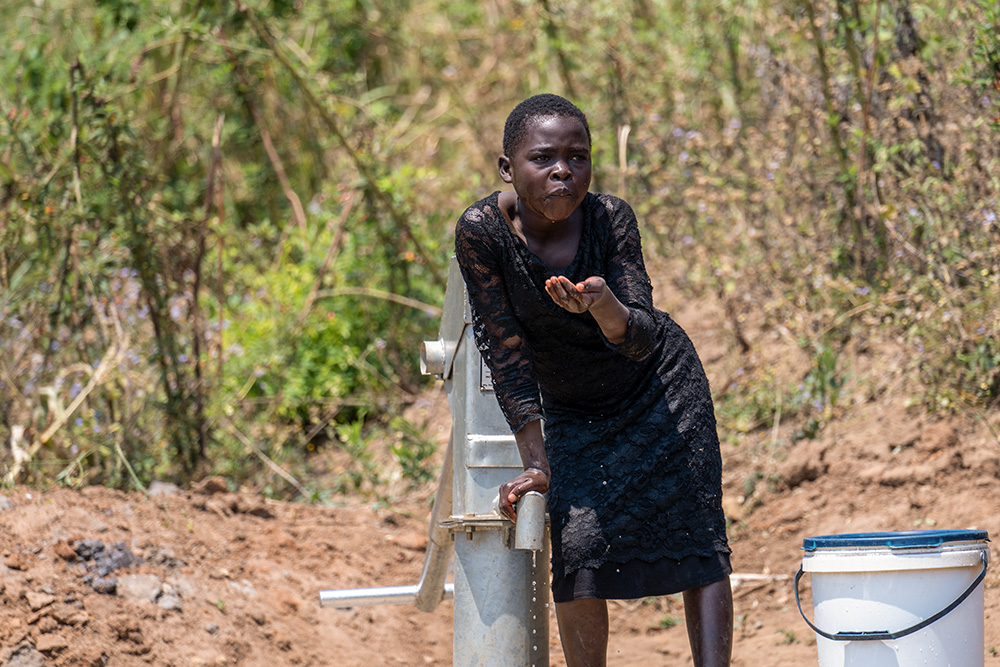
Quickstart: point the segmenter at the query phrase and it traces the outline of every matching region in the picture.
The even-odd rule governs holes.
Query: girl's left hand
[[[593,276],[579,283],[574,283],[564,276],[555,276],[546,280],[545,289],[555,303],[570,312],[575,313],[587,312],[595,304],[602,299],[609,290],[606,282],[602,277]]]

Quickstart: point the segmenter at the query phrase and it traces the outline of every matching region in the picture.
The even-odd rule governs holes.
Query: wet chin
[[[546,201],[544,211],[545,216],[548,220],[556,222],[567,219],[578,207],[580,202],[572,198],[553,198]]]

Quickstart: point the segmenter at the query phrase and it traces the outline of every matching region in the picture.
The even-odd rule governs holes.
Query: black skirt
[[[722,580],[732,572],[729,555],[720,551],[711,556],[690,555],[680,560],[666,558],[650,563],[639,560],[632,560],[622,564],[608,562],[597,568],[581,568],[564,577],[553,578],[551,589],[554,601],[558,603],[590,598],[605,599],[633,599],[678,593]]]

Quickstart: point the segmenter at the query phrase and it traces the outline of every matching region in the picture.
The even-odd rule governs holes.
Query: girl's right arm
[[[496,238],[497,221],[490,218],[488,212],[472,207],[464,213],[456,228],[456,257],[466,284],[472,309],[473,330],[477,346],[491,372],[497,400],[506,420],[515,434],[530,422],[542,418],[541,402],[534,374],[531,350],[521,325],[515,314],[507,281],[508,268],[503,246]],[[499,211],[492,211],[493,216],[500,215]]]
[[[548,489],[550,476],[541,427],[542,410],[538,389],[534,376],[531,351],[514,311],[505,279],[506,263],[494,231],[487,211],[472,207],[461,218],[456,229],[456,255],[467,287],[472,308],[473,329],[478,347],[491,371],[497,400],[512,431],[525,469],[516,477],[502,485],[499,494],[500,513],[515,521],[516,511],[513,504],[531,489],[544,494]]]
[[[545,451],[540,419],[530,422],[514,435],[524,468],[521,474],[500,486],[499,495],[499,508],[501,514],[516,522],[516,513],[515,504],[526,492],[535,491],[543,494],[548,491],[550,480],[550,471]]]

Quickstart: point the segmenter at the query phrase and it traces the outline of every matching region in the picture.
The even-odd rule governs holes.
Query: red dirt
[[[403,498],[392,510],[355,503],[329,508],[265,500],[248,493],[232,493],[206,482],[201,489],[154,497],[99,488],[78,490],[17,488],[0,499],[0,666],[52,666],[335,665],[451,665],[451,602],[428,615],[404,606],[332,610],[318,607],[319,590],[416,583],[422,566],[431,484]],[[956,416],[943,421],[907,407],[893,368],[900,360],[889,348],[851,358],[855,387],[844,395],[861,396],[816,438],[788,446],[795,424],[749,435],[737,445],[723,444],[726,504],[736,573],[759,576],[734,579],[736,622],[735,667],[817,665],[814,638],[795,608],[790,579],[800,563],[802,538],[820,534],[925,528],[979,528],[1000,536],[1000,516],[995,498],[1000,476],[1000,444],[988,428],[1000,415]],[[684,616],[679,595],[657,600],[611,603],[611,666],[691,665],[684,626],[660,627]],[[82,539],[98,540],[109,547],[121,541],[142,563],[117,575],[155,575],[161,603],[96,592],[85,580],[74,546]],[[673,310],[674,317],[691,332],[717,389],[745,362],[735,354],[720,308],[711,303]],[[1000,664],[994,645],[1000,645],[1000,571],[994,568],[986,577],[986,664]],[[759,364],[779,360],[793,372],[804,373],[797,347],[774,335],[755,332]],[[439,388],[411,410],[411,419],[426,421],[430,434],[441,440],[449,425],[446,404]],[[550,641],[553,666],[564,665],[554,618]],[[179,601],[179,609],[160,606],[165,599]]]

